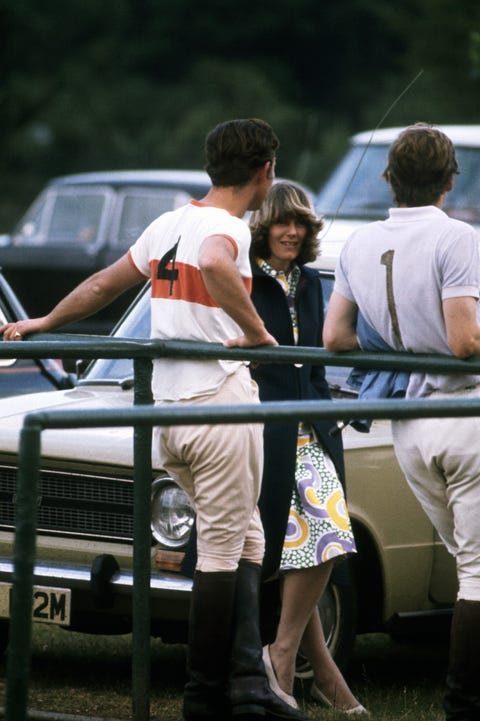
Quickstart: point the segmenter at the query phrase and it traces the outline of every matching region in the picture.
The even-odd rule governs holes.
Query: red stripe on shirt
[[[159,261],[153,259],[150,263],[151,272],[152,298],[160,298],[186,301],[210,307],[219,307],[208,292],[199,269],[187,264],[176,262],[175,265],[176,277],[173,277],[170,263],[163,272],[166,277],[161,278],[157,278],[157,274]],[[252,283],[251,278],[242,278],[247,291],[250,295]]]

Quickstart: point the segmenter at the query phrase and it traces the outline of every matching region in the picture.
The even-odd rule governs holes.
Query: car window
[[[173,188],[143,189],[132,188],[119,192],[118,197],[118,210],[117,219],[118,231],[112,233],[112,236],[120,246],[129,247],[139,236],[146,227],[155,219],[164,212],[172,210],[188,202],[191,196],[187,193]]]
[[[55,243],[69,241],[85,244],[93,243],[97,240],[105,199],[102,195],[94,193],[80,193],[76,194],[61,194],[57,196],[53,208],[50,224],[47,235],[48,243]]]
[[[363,217],[367,218],[386,217],[387,211],[392,203],[389,188],[382,176],[386,164],[387,146],[371,146],[365,152],[365,146],[354,146],[346,155],[320,192],[317,198],[316,205],[319,212],[326,215],[335,215],[338,211],[341,216]]]
[[[387,163],[388,145],[370,145],[367,150],[365,145],[358,145],[351,148],[320,192],[316,201],[317,212],[324,215],[370,219],[378,219],[386,217],[388,210],[392,205],[392,197],[388,186],[382,175]],[[453,217],[471,222],[480,222],[480,148],[456,147],[456,153],[460,174],[455,177],[453,190],[448,193],[444,210]]]
[[[114,330],[113,335],[119,338],[150,338],[150,302],[149,283],[139,295],[118,325]],[[101,381],[120,382],[133,378],[133,359],[121,359],[99,359],[90,366],[82,382],[92,382],[96,383]]]
[[[106,207],[112,193],[102,187],[94,188],[69,187],[69,188],[50,189],[40,196],[23,217],[12,234],[14,245],[35,245],[69,243],[73,242],[85,245],[94,245],[97,241],[102,230]]]
[[[455,176],[453,190],[447,194],[445,203],[443,209],[452,217],[469,222],[480,223],[480,148],[456,148],[456,155],[459,167],[459,174]]]
[[[12,241],[14,245],[19,245],[25,243],[40,243],[44,242],[45,234],[41,232],[41,220],[46,209],[47,203],[47,194],[43,193],[39,198],[29,209],[14,229],[12,235]]]

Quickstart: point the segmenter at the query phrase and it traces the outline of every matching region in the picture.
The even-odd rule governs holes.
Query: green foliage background
[[[480,87],[480,5],[477,0],[334,0],[244,0],[234,3],[229,0],[102,0],[0,0],[0,233],[9,229],[49,176],[97,169],[132,168],[202,168],[204,135],[216,123],[232,117],[260,116],[272,123],[281,140],[277,174],[299,179],[317,190],[353,132],[376,127],[384,115],[414,77],[421,75],[386,117],[382,125],[405,124],[418,120],[440,123],[478,122],[478,98]]]

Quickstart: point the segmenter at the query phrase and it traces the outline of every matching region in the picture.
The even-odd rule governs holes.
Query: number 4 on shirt
[[[178,271],[175,267],[176,254],[181,236],[179,236],[175,245],[163,255],[159,262],[157,269],[157,279],[170,280],[170,285],[169,294],[172,295],[173,289],[173,284],[178,278]],[[167,269],[167,265],[171,262],[171,269]]]

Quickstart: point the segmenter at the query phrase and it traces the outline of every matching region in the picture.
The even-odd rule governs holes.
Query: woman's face
[[[302,222],[297,219],[292,218],[283,222],[279,222],[272,224],[269,230],[269,240],[270,256],[267,262],[276,270],[288,271],[292,263],[298,256],[307,231],[306,227]]]

